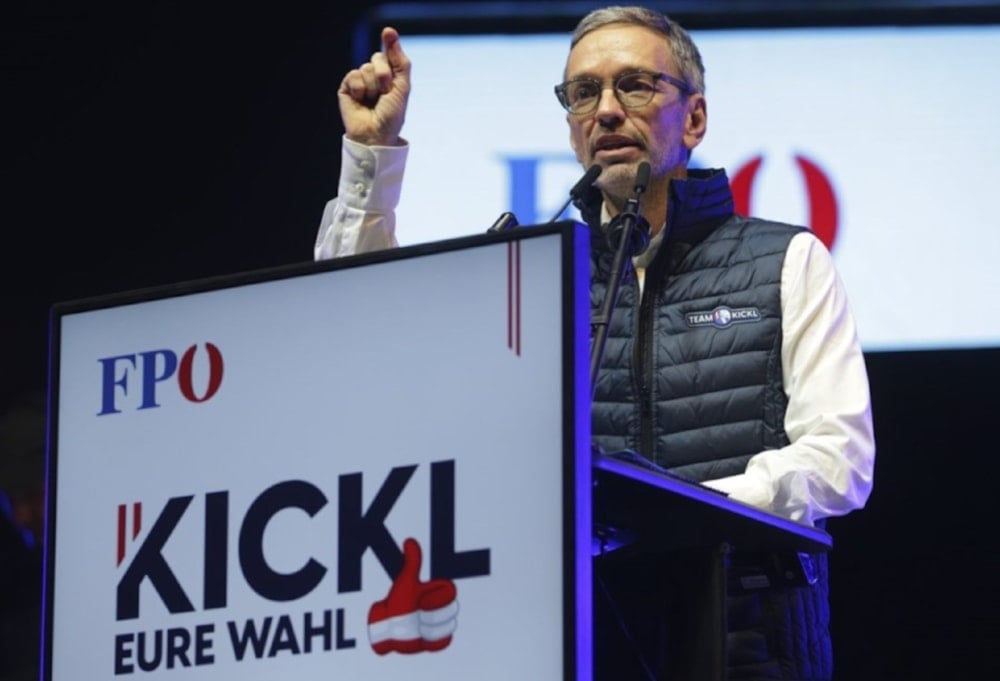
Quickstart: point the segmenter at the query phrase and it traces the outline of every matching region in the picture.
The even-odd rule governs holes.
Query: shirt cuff
[[[345,206],[367,213],[386,213],[394,210],[399,203],[405,165],[409,147],[406,143],[400,146],[366,146],[343,137],[341,169],[338,196]]]
[[[772,496],[767,482],[750,476],[746,474],[742,474],[733,476],[706,481],[702,483],[706,486],[725,493],[732,499],[763,510],[772,511]]]

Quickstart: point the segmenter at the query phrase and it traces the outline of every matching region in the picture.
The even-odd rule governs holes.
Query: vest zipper
[[[653,416],[653,372],[651,371],[653,359],[652,317],[653,305],[650,301],[656,300],[655,293],[648,290],[649,281],[647,279],[644,293],[640,294],[636,335],[635,357],[633,361],[636,368],[636,381],[638,396],[640,427],[638,452],[655,462]]]

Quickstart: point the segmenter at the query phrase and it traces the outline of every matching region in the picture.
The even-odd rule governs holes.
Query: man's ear
[[[707,130],[707,102],[704,94],[694,93],[688,99],[685,120],[684,143],[689,150],[693,150],[703,139]]]

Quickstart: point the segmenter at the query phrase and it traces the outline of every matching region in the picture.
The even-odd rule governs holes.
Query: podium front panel
[[[586,231],[572,222],[505,235],[475,237],[64,304],[54,307],[43,657],[43,679],[394,679],[585,679],[590,675],[590,486]]]

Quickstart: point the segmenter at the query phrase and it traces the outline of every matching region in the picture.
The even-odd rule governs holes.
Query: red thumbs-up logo
[[[458,601],[456,588],[452,580],[438,579],[421,582],[419,576],[422,559],[421,547],[415,539],[409,538],[403,542],[403,565],[390,588],[387,598],[371,605],[368,617],[368,635],[373,650],[380,655],[395,652],[409,654],[425,651],[438,651],[447,647],[457,626]]]

